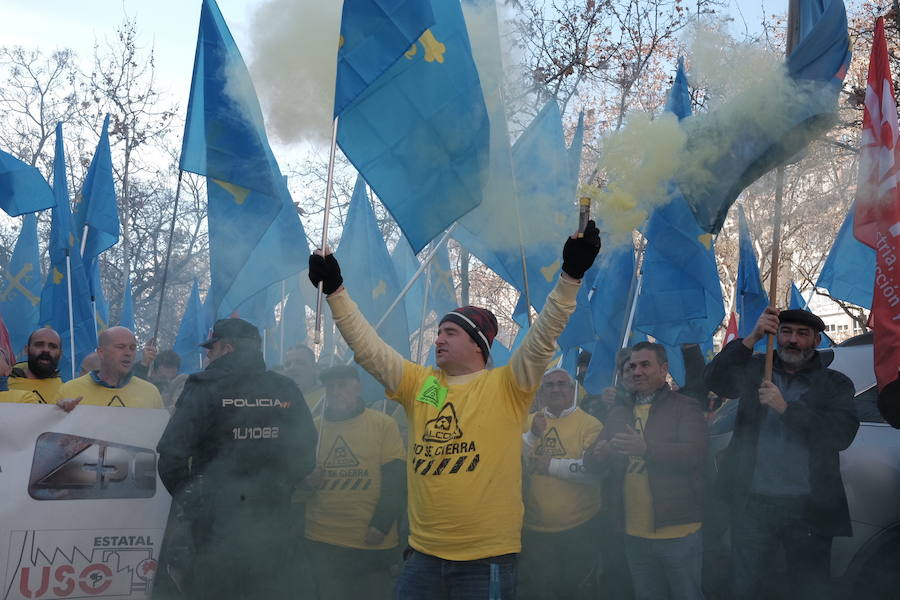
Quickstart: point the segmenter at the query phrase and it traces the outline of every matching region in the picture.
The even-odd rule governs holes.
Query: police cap
[[[242,319],[236,318],[227,318],[216,321],[209,339],[199,345],[208,349],[217,341],[224,339],[244,339],[260,341],[260,335],[257,328],[250,323]]]

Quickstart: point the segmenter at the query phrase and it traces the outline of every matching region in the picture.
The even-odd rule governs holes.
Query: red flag
[[[900,160],[898,144],[898,117],[885,38],[883,17],[877,19],[869,68],[865,104],[854,228],[855,237],[876,251],[875,283],[873,292],[872,315],[874,334],[875,373],[880,390],[897,379],[900,365],[900,278],[894,268],[900,249],[900,190],[898,183]]]
[[[738,327],[735,313],[732,311],[730,315],[726,330],[723,346],[726,345],[738,337]]]

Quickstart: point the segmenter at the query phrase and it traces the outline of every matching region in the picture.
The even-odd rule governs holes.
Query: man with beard
[[[85,405],[142,408],[164,408],[160,394],[154,385],[131,374],[137,350],[135,336],[128,328],[117,326],[104,330],[99,336],[97,352],[100,362],[100,368],[68,382],[60,386],[54,399],[58,406],[68,412],[80,403]]]
[[[780,311],[770,306],[761,316],[748,338],[732,340],[706,367],[705,380],[710,389],[723,397],[740,398],[733,436],[720,467],[716,490],[732,504],[732,568],[733,598],[740,600],[768,596],[764,586],[772,571],[771,561],[779,545],[783,547],[792,589],[786,591],[792,598],[829,598],[831,538],[852,534],[848,506],[840,471],[839,452],[851,445],[860,424],[853,406],[854,386],[847,376],[823,366],[816,348],[825,325],[818,316],[803,310]],[[754,344],[767,334],[777,335],[772,381],[763,381],[764,355],[753,355]]]
[[[62,382],[58,370],[58,366],[61,356],[61,342],[59,334],[48,326],[35,331],[30,335],[26,346],[27,360],[16,364],[13,368],[9,380],[9,390],[18,390],[32,392],[39,403],[49,403],[53,401]]]

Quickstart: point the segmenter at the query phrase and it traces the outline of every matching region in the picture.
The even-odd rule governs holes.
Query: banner
[[[166,523],[171,499],[158,477],[156,445],[169,418],[166,410],[80,406],[68,414],[52,405],[0,404],[0,590],[0,600],[79,598],[148,599]]]

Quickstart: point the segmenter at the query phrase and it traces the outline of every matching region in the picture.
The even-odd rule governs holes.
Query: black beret
[[[825,331],[825,323],[821,318],[806,310],[797,309],[781,310],[779,316],[780,323],[793,323],[807,326],[818,332]]]

